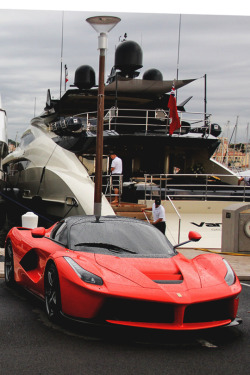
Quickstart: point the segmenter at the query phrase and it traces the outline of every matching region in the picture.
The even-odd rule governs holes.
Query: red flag
[[[175,94],[175,89],[173,84],[172,88],[168,103],[169,113],[169,117],[171,121],[170,123],[169,134],[172,135],[174,131],[180,128],[181,126],[180,120],[178,115],[177,110]]]
[[[68,72],[67,65],[65,65],[65,83],[69,82],[68,81]]]

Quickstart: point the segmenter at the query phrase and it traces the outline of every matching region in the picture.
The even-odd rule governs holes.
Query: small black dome
[[[218,137],[221,133],[222,130],[220,125],[219,125],[215,123],[214,123],[212,124],[211,125],[211,129],[210,131],[213,136]]]
[[[143,79],[146,80],[150,80],[163,81],[163,76],[161,72],[157,69],[152,68],[152,69],[147,70],[143,75]]]
[[[115,54],[115,67],[116,69],[120,69],[123,74],[134,72],[135,70],[139,69],[143,66],[142,63],[142,59],[143,55],[141,47],[135,42],[131,41],[127,41],[120,43],[120,44],[117,48]]]
[[[75,74],[74,85],[78,87],[80,89],[89,89],[94,86],[95,86],[95,72],[93,68],[91,66],[87,65],[82,65],[76,69]]]

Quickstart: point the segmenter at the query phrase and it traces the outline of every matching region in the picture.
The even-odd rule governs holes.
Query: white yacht
[[[1,241],[1,229],[4,225],[6,216],[5,209],[5,201],[3,197],[3,191],[6,185],[7,180],[7,176],[5,172],[3,170],[2,161],[4,157],[8,154],[8,147],[7,126],[7,116],[6,111],[3,109],[1,97],[0,95],[0,243]]]
[[[2,104],[1,95],[0,97],[0,189],[1,191],[3,187],[6,179],[3,170],[2,166],[2,162],[3,158],[7,155],[8,151],[8,146],[7,127],[7,115],[5,110],[3,109]]]
[[[220,126],[211,122],[211,116],[205,112],[193,114],[186,111],[184,107],[192,97],[187,98],[183,103],[176,105],[182,126],[170,134],[170,119],[168,105],[173,81],[166,81],[158,69],[153,68],[144,72],[142,79],[137,78],[142,67],[142,49],[137,43],[127,40],[120,43],[116,49],[114,66],[105,86],[105,110],[103,135],[104,145],[103,174],[109,179],[109,164],[108,155],[111,148],[123,161],[123,187],[133,186],[135,190],[135,201],[152,199],[152,192],[159,195],[166,200],[168,195],[176,199],[186,199],[180,196],[180,190],[185,190],[189,201],[191,197],[204,199],[204,192],[200,192],[201,182],[205,182],[205,189],[213,193],[217,201],[221,189],[220,182],[229,184],[229,194],[232,193],[231,184],[237,184],[238,177],[218,163],[214,162],[211,157],[220,143],[219,136],[221,132]],[[95,83],[95,71],[88,65],[82,65],[76,70],[74,84],[59,100],[52,99],[48,89],[46,104],[43,113],[32,120],[30,125],[22,136],[19,147],[3,160],[4,169],[8,173],[9,197],[18,203],[20,210],[31,209],[43,218],[53,220],[71,215],[93,214],[94,202],[94,184],[91,177],[94,177],[95,167],[98,89]],[[105,196],[107,190],[104,182],[102,204],[102,215],[114,214],[113,208]],[[175,88],[179,90],[183,86],[191,84],[194,79],[175,81]],[[220,180],[204,177],[220,172]],[[130,196],[123,200],[131,201]],[[192,182],[192,188],[186,187]],[[181,171],[175,175],[176,169]],[[193,204],[189,205],[193,210]]]

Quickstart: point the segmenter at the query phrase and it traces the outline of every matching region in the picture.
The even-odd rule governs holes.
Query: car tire
[[[58,274],[57,269],[54,263],[50,262],[46,267],[44,283],[45,293],[45,307],[47,316],[50,321],[54,322],[59,320],[61,315],[61,302],[60,287],[59,278]]]
[[[5,248],[5,255],[4,266],[5,282],[8,287],[10,287],[14,286],[15,282],[14,275],[14,261],[12,244],[10,240],[7,240]]]

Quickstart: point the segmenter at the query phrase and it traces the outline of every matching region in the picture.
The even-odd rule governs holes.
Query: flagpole
[[[66,85],[68,81],[68,71],[66,63],[64,67],[65,71],[65,93],[66,91]]]
[[[169,98],[168,102],[169,114],[170,123],[169,130],[169,134],[171,137],[175,130],[179,129],[181,126],[181,124],[180,119],[178,115],[176,102],[175,91],[175,87],[174,83],[175,81],[174,79],[173,84]]]
[[[179,70],[179,62],[180,46],[180,40],[181,24],[181,15],[180,13],[179,20],[179,28],[178,43],[178,47],[177,62],[177,80],[178,82]],[[177,89],[176,91],[176,101],[177,99]]]
[[[64,81],[65,85],[64,83],[64,91],[66,91],[66,70],[67,68],[65,64],[64,69],[64,76],[65,76]]]
[[[61,39],[61,57],[60,72],[60,97],[61,99],[62,83],[62,68],[63,52],[63,36],[64,20],[64,12],[62,12],[62,24]]]

